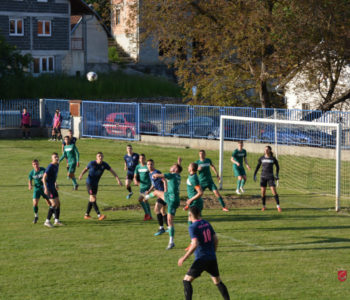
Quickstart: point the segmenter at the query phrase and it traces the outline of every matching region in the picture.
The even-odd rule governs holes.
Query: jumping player
[[[203,208],[203,201],[201,197],[203,194],[202,188],[201,188],[198,176],[197,177],[198,164],[194,163],[190,163],[188,167],[189,176],[186,182],[187,184],[187,190],[188,200],[186,201],[186,205],[185,210],[186,210],[190,207],[196,206],[199,210],[201,212]],[[192,223],[190,219],[188,219],[188,224],[191,225]]]
[[[59,158],[57,153],[53,153],[51,157],[52,161],[46,169],[42,179],[44,187],[44,193],[49,196],[50,206],[48,212],[47,218],[44,224],[47,228],[48,227],[52,228],[53,226],[50,220],[53,214],[55,215],[55,219],[54,224],[58,226],[64,225],[59,221],[60,213],[60,202],[58,192],[57,193],[58,188],[57,181],[56,183],[59,167]]]
[[[139,185],[140,187],[140,194],[139,199],[138,199],[145,213],[144,220],[145,221],[150,220],[152,219],[150,206],[148,202],[148,200],[144,199],[144,195],[150,190],[151,186],[151,180],[149,175],[149,171],[147,165],[146,166],[145,154],[141,154],[139,157],[139,164],[136,166],[134,174],[134,181],[135,185]]]
[[[203,191],[204,192],[206,188],[213,192],[216,197],[219,201],[222,207],[222,210],[226,212],[229,211],[225,205],[225,203],[216,186],[212,178],[211,172],[210,169],[211,168],[215,174],[219,182],[221,180],[219,175],[215,167],[212,162],[209,158],[206,158],[206,154],[205,150],[200,150],[199,153],[199,158],[201,158],[195,162],[198,164],[199,178],[200,184]]]
[[[236,193],[239,194],[244,193],[244,189],[243,188],[246,182],[247,178],[245,170],[243,164],[243,159],[245,163],[245,164],[249,171],[251,169],[247,161],[247,153],[245,149],[243,149],[243,141],[239,141],[238,144],[238,149],[235,149],[232,154],[231,161],[233,164],[233,168],[234,176],[238,178],[237,183]]]
[[[65,157],[68,161],[68,171],[67,176],[72,180],[73,184],[73,190],[78,190],[78,185],[75,177],[75,173],[76,167],[79,167],[79,153],[77,148],[74,143],[73,145],[72,143],[71,145],[69,136],[64,136],[64,141],[66,145],[64,147],[64,151],[59,161],[61,162]]]
[[[115,171],[109,166],[109,164],[103,161],[104,156],[102,152],[98,152],[96,156],[96,161],[90,161],[88,165],[83,170],[78,179],[81,180],[84,174],[89,170],[89,174],[86,180],[86,184],[89,195],[89,200],[87,208],[84,219],[91,219],[90,213],[93,206],[97,214],[99,220],[102,220],[106,218],[106,216],[101,214],[98,207],[96,202],[97,200],[98,183],[105,169],[111,172],[114,177],[119,185],[122,186],[121,182]]]
[[[153,235],[157,236],[162,234],[166,232],[164,228],[164,224],[168,226],[167,219],[167,214],[165,209],[167,205],[165,201],[161,198],[158,197],[156,202],[155,205],[154,210],[157,216],[157,220],[159,225],[159,230]],[[155,174],[161,174],[161,172],[154,167],[154,162],[151,158],[147,162],[147,167],[149,171],[149,174],[152,185],[148,191],[146,197],[145,195],[145,199],[149,199],[149,194],[154,190],[164,192],[164,179],[158,178],[153,178],[154,173]]]
[[[154,196],[158,197],[162,199],[167,203],[168,209],[167,219],[168,223],[169,237],[169,243],[166,249],[167,251],[175,247],[174,240],[175,231],[174,227],[174,223],[173,221],[176,213],[176,209],[177,209],[180,203],[179,189],[181,181],[180,173],[182,172],[182,168],[181,163],[182,160],[179,156],[178,163],[172,165],[170,169],[170,173],[162,174],[154,174],[151,176],[155,179],[158,178],[162,178],[166,179],[167,183],[167,191],[165,192],[157,191],[157,190],[147,196],[153,197]]]
[[[277,193],[276,188],[275,179],[278,180],[279,170],[279,165],[277,159],[273,155],[272,150],[270,146],[266,146],[264,151],[264,155],[259,158],[254,174],[254,181],[256,181],[256,176],[259,169],[262,164],[262,169],[260,181],[261,192],[262,202],[263,208],[262,206],[262,211],[266,210],[266,190],[267,184],[269,185],[276,202],[278,212],[281,212],[282,210],[280,206],[279,197]],[[273,169],[274,164],[276,167],[276,176],[274,176]]]
[[[127,153],[124,157],[125,164],[124,166],[124,170],[127,170],[126,181],[125,179],[126,189],[127,189],[129,193],[126,197],[126,199],[130,199],[130,198],[133,194],[131,187],[131,183],[134,177],[134,172],[137,165],[139,161],[139,156],[138,154],[133,152],[133,149],[131,145],[127,145]]]
[[[195,254],[195,260],[185,276],[183,281],[185,298],[187,300],[191,300],[192,298],[193,290],[191,282],[200,276],[203,271],[209,272],[213,282],[218,288],[224,300],[229,300],[230,298],[227,288],[221,280],[219,274],[218,265],[217,263],[216,252],[218,244],[218,239],[210,223],[200,218],[200,210],[196,205],[189,208],[189,217],[192,223],[189,228],[189,232],[191,239],[191,245],[185,255],[178,260],[178,266],[182,266],[184,261],[194,252]]]
[[[42,179],[45,172],[45,168],[39,166],[39,161],[36,159],[32,161],[33,170],[29,173],[28,190],[32,190],[33,186],[32,184],[32,180],[34,180],[33,200],[33,204],[34,218],[33,223],[36,224],[38,220],[38,209],[39,211],[38,205],[40,197],[41,196],[45,199],[49,207],[50,205],[49,197],[44,193],[44,191]]]

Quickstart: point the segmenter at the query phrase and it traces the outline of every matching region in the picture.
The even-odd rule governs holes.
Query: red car
[[[103,124],[104,135],[117,136],[122,136],[128,138],[133,138],[137,133],[137,129],[136,124],[135,115],[131,113],[111,113],[107,115],[107,116]],[[150,122],[146,122],[140,121],[140,133],[147,132],[152,132],[157,133],[158,131],[157,127]]]

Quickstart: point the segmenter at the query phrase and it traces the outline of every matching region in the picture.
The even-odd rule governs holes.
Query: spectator
[[[23,108],[23,111],[21,115],[21,124],[23,139],[29,139],[31,138],[30,133],[31,121],[31,117],[29,113],[28,113],[26,108]]]
[[[54,141],[62,139],[61,138],[61,129],[62,117],[60,113],[60,110],[57,108],[54,115],[53,121],[52,136],[50,140],[50,141]]]

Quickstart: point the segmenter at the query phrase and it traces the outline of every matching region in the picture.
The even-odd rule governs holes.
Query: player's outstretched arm
[[[182,266],[183,262],[189,257],[190,257],[195,250],[198,246],[199,243],[197,239],[195,238],[191,240],[191,244],[189,249],[185,254],[185,255],[181,257],[178,261],[178,266]]]
[[[152,177],[154,179],[160,178],[164,178],[164,174],[163,174],[155,173],[157,174],[153,174]]]
[[[211,168],[215,174],[219,182],[220,182],[221,179],[218,173],[216,168],[213,164],[212,162],[210,166]]]
[[[251,171],[251,169],[247,161],[247,159],[245,156],[244,159],[245,164],[249,171],[250,169]]]
[[[84,174],[87,172],[88,168],[85,167],[79,176],[79,180],[81,180]]]
[[[253,176],[255,182],[256,180],[256,176],[259,169],[261,165],[261,161],[259,158],[258,163],[254,172],[254,178]]]
[[[177,159],[177,164],[181,165],[182,161],[182,158],[179,156]]]
[[[197,190],[197,194],[193,197],[189,199],[186,201],[186,205],[188,206],[194,201],[201,197],[203,194],[203,193],[202,189],[200,185],[196,186],[195,187],[196,192]]]
[[[32,190],[32,180],[28,180],[28,190]]]
[[[122,183],[119,178],[115,171],[111,168],[109,171],[111,172],[120,186],[122,186]]]
[[[46,178],[47,180],[47,173],[44,173],[42,180],[44,187],[44,193],[47,194],[47,191],[48,193]]]

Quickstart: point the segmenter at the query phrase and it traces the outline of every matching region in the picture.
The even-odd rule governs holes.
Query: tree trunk
[[[262,108],[267,108],[270,102],[269,95],[267,87],[267,82],[265,80],[261,80],[260,82],[259,89],[259,96]]]

